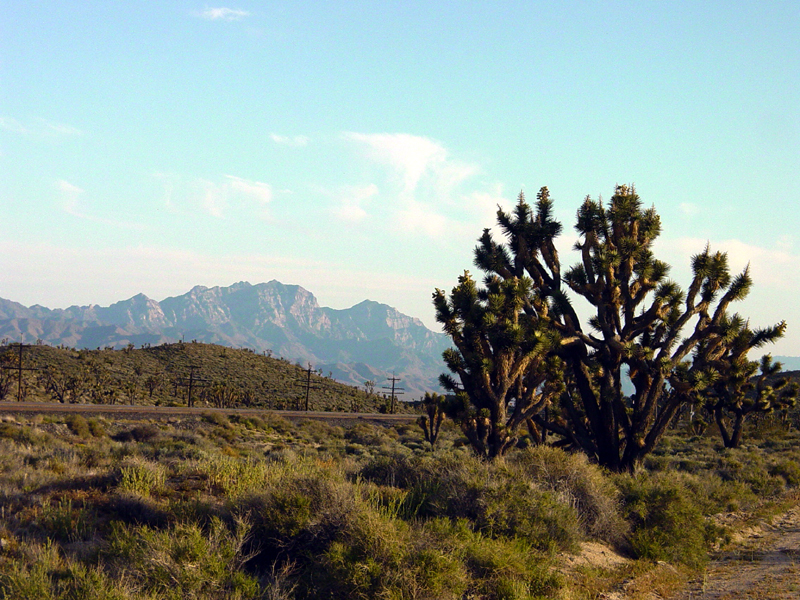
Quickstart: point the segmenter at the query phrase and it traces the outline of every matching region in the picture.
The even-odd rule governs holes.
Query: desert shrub
[[[194,598],[201,599],[224,598],[257,598],[261,591],[256,580],[240,570],[247,557],[241,552],[249,531],[248,525],[238,521],[231,530],[219,520],[214,518],[207,531],[192,523],[179,523],[165,530],[116,524],[109,538],[109,544],[102,554],[119,578],[126,579],[141,592],[165,599]]]
[[[37,521],[38,528],[48,537],[63,542],[71,542],[91,539],[95,529],[94,514],[84,506],[74,505],[72,499],[63,498],[55,502],[47,501],[43,504],[40,517]]]
[[[700,474],[681,474],[677,477],[689,490],[695,503],[702,514],[707,516],[723,512],[730,512],[749,508],[756,504],[758,497],[744,482],[732,480],[725,480],[713,473],[704,473]]]
[[[82,416],[78,414],[70,415],[66,418],[66,424],[71,432],[78,437],[85,439],[91,436],[91,432],[87,420]]]
[[[197,462],[196,468],[199,473],[205,475],[210,485],[229,498],[234,498],[263,489],[268,482],[270,476],[267,463],[250,459],[242,460],[233,457],[222,455],[215,455]]]
[[[15,423],[5,422],[0,424],[0,438],[10,439],[18,443],[40,446],[47,445],[51,438],[51,436],[45,432],[35,431],[29,427]]]
[[[315,442],[319,443],[333,439],[340,439],[344,437],[344,431],[343,427],[333,426],[323,421],[305,420],[298,423],[298,429]]]
[[[381,455],[368,459],[358,471],[358,476],[366,480],[380,485],[407,488],[419,482],[423,475],[423,471],[419,462],[406,454],[393,453],[386,455]]]
[[[780,477],[785,481],[787,486],[796,487],[800,484],[800,465],[797,461],[789,459],[784,459],[777,462],[770,467],[769,472],[770,475]]]
[[[100,438],[105,437],[107,434],[103,425],[99,420],[95,418],[88,419],[88,425],[90,432],[93,437]]]
[[[563,583],[548,557],[518,538],[513,540],[491,538],[479,531],[475,531],[470,522],[464,519],[434,519],[425,523],[422,537],[428,536],[436,540],[436,545],[461,562],[468,573],[466,597],[517,599],[539,598],[551,595],[562,587]]]
[[[150,462],[142,458],[135,457],[125,461],[119,470],[119,483],[118,488],[121,492],[146,497],[163,489],[166,481],[166,473],[164,467],[158,463]]]
[[[108,521],[160,528],[167,526],[172,519],[172,515],[165,510],[150,498],[139,496],[133,496],[125,494],[114,494],[109,496],[97,507]]]
[[[775,498],[785,490],[786,481],[778,475],[771,473],[763,455],[755,451],[743,449],[730,449],[722,452],[717,461],[716,473],[725,481],[737,481],[746,484],[754,493],[763,498]]]
[[[659,473],[651,475],[643,473],[637,475],[617,475],[616,481],[623,494],[624,511],[632,530],[629,539],[630,548],[637,557],[681,563],[693,568],[700,568],[707,560],[707,548],[718,533],[711,524],[706,522],[691,492],[680,479],[668,474]]]
[[[368,446],[379,447],[383,445],[390,445],[393,440],[389,433],[397,435],[395,431],[367,423],[359,423],[346,431],[344,435],[345,439],[352,444],[357,444],[363,446]]]
[[[573,549],[583,536],[575,508],[559,499],[555,493],[518,476],[502,466],[483,462],[475,457],[460,457],[427,463],[426,472],[409,491],[406,511],[421,517],[448,517],[452,519],[466,519],[473,522],[475,529],[491,536],[519,537],[537,548]]]
[[[56,545],[50,542],[43,545],[27,543],[21,556],[7,559],[0,570],[0,598],[4,600],[70,600],[74,599],[89,600],[127,600],[130,596],[118,581],[110,577],[100,567],[89,566],[64,558]]]
[[[286,434],[294,430],[294,426],[290,421],[275,413],[267,412],[263,417],[263,426],[266,431],[274,431],[280,434]]]
[[[153,440],[161,433],[157,426],[150,424],[144,424],[135,426],[129,430],[124,430],[111,437],[116,441],[125,442],[135,441],[138,442],[148,442]]]
[[[536,446],[513,455],[513,462],[509,465],[513,472],[519,471],[526,480],[533,482],[555,493],[559,500],[575,508],[583,531],[590,536],[603,539],[612,543],[619,543],[627,533],[627,526],[620,512],[620,492],[599,466],[590,463],[584,454],[569,454],[559,449],[546,446]]]
[[[205,422],[216,425],[220,427],[230,427],[231,424],[229,418],[225,414],[218,412],[204,411],[201,416],[201,419]]]

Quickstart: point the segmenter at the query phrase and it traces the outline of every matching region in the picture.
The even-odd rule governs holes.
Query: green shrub
[[[106,436],[107,434],[103,425],[99,420],[95,418],[88,419],[88,425],[92,436],[96,438],[101,438]]]
[[[418,463],[424,471],[417,483],[410,488],[405,511],[422,517],[448,517],[452,519],[467,519],[474,523],[475,529],[491,536],[519,537],[538,548],[574,549],[583,536],[577,512],[568,502],[560,501],[556,493],[524,478],[499,464],[484,463],[475,457],[454,457],[448,459]]]
[[[707,561],[707,549],[718,532],[713,526],[706,522],[691,491],[678,479],[672,475],[659,473],[652,475],[644,473],[635,476],[619,475],[616,480],[622,492],[625,514],[632,526],[629,541],[632,550],[637,557],[681,563],[693,568],[701,568]]]
[[[0,600],[70,600],[74,599],[89,600],[126,600],[131,597],[120,582],[108,576],[104,570],[99,567],[86,566],[78,562],[63,558],[57,546],[48,541],[45,545],[27,544],[20,558],[6,559],[0,572]]]
[[[70,415],[66,418],[66,423],[70,431],[75,435],[81,438],[85,439],[90,437],[91,433],[88,423],[84,417],[78,414]]]
[[[167,600],[189,598],[205,599],[226,598],[257,598],[261,594],[257,581],[241,570],[246,557],[241,551],[249,531],[249,525],[240,521],[230,531],[219,519],[213,519],[206,532],[196,524],[180,523],[165,530],[114,524],[109,545],[103,552],[104,557],[110,562],[120,578],[129,580],[141,592]]]
[[[72,542],[90,539],[95,530],[94,518],[90,511],[83,506],[74,506],[72,499],[62,499],[55,503],[47,501],[43,504],[38,524],[39,528],[49,537],[62,542]]]
[[[781,460],[770,467],[769,472],[770,475],[780,477],[785,481],[787,486],[796,487],[800,484],[800,464],[794,460],[786,459],[788,460]]]
[[[149,442],[159,436],[160,430],[157,426],[150,424],[145,424],[143,425],[138,425],[126,431],[122,431],[117,434],[112,436],[114,440],[122,442],[130,441],[143,442]]]
[[[162,490],[166,481],[166,473],[163,466],[157,463],[153,463],[140,458],[135,458],[128,461],[120,467],[120,480],[118,488],[122,492],[145,497]]]
[[[227,416],[223,413],[217,412],[206,411],[201,414],[201,419],[205,422],[216,425],[220,427],[230,427],[231,425],[230,421]]]
[[[546,446],[535,446],[513,455],[510,464],[512,475],[519,471],[523,478],[555,493],[559,501],[575,508],[582,528],[586,535],[602,539],[615,544],[621,542],[627,533],[628,527],[620,512],[620,491],[598,466],[590,463],[584,454],[569,454],[559,449]]]

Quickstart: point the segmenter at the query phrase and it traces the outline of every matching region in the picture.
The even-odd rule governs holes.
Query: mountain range
[[[414,400],[426,391],[439,391],[438,375],[445,370],[440,354],[450,345],[448,336],[427,329],[420,320],[403,314],[388,305],[366,300],[348,309],[338,310],[320,306],[312,293],[297,285],[286,285],[275,280],[255,285],[242,281],[227,287],[195,287],[185,294],[158,302],[141,294],[105,307],[94,305],[52,309],[37,305],[29,307],[0,298],[0,337],[28,343],[39,340],[47,344],[83,348],[154,345],[185,340],[249,348],[313,366],[319,371],[345,383],[363,386],[366,381],[374,381],[379,392],[391,376],[400,379],[397,385],[406,392],[400,399]]]

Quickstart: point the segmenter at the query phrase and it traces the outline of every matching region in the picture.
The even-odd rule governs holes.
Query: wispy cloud
[[[273,133],[269,135],[276,144],[294,147],[303,147],[307,145],[309,141],[308,137],[303,135],[293,136],[285,136]]]
[[[56,138],[78,136],[84,134],[81,130],[71,125],[53,122],[40,118],[34,119],[27,123],[24,123],[12,117],[4,116],[0,116],[0,128],[9,131],[22,135],[44,138]]]
[[[172,211],[191,210],[198,210],[216,218],[226,218],[232,208],[248,204],[256,205],[259,216],[263,218],[268,217],[267,206],[273,199],[273,189],[268,183],[251,180],[232,175],[226,175],[220,180],[201,178],[187,181],[175,173],[157,173],[153,176],[160,181],[164,188],[164,203],[167,209]]]
[[[85,190],[63,179],[55,182],[54,186],[56,191],[57,201],[60,205],[63,211],[72,216],[79,219],[104,225],[111,227],[139,231],[143,231],[149,228],[145,225],[138,223],[106,218],[92,214],[82,203],[82,198],[85,194]]]
[[[25,134],[29,133],[28,129],[15,119],[11,117],[0,116],[0,128],[5,130],[20,134]]]
[[[207,8],[198,14],[203,18],[209,20],[215,20],[234,21],[242,19],[250,15],[248,11],[237,9],[233,9],[225,7],[221,7],[217,8]]]
[[[332,209],[333,213],[339,220],[350,223],[358,223],[366,219],[367,213],[364,207],[378,194],[379,190],[375,183],[359,186],[347,186],[338,194],[339,200],[339,204]]]
[[[76,216],[83,217],[78,208],[79,197],[85,192],[79,187],[64,180],[59,180],[55,183],[61,202],[62,209],[69,214]]]

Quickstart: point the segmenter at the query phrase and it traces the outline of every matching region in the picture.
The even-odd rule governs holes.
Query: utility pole
[[[176,385],[188,388],[188,399],[187,401],[188,407],[193,407],[194,401],[192,394],[193,388],[195,386],[200,387],[204,387],[208,385],[208,380],[204,378],[194,376],[195,370],[199,370],[201,366],[191,365],[189,366],[190,372],[188,382],[185,377],[184,379]]]
[[[308,368],[304,370],[306,377],[302,380],[296,380],[296,384],[303,385],[305,388],[305,411],[308,413],[309,409],[310,389],[320,389],[319,385],[312,385],[311,380],[311,376],[317,372],[312,370],[312,366],[311,363],[308,363]]]
[[[385,386],[382,388],[387,390],[391,389],[390,414],[394,414],[395,410],[395,399],[396,395],[401,395],[405,392],[395,390],[404,390],[404,388],[396,387],[397,382],[401,381],[401,379],[395,377],[393,372],[393,376],[391,378],[387,378],[391,383],[391,388]]]
[[[33,367],[23,367],[23,347],[30,347],[30,344],[26,345],[21,342],[16,344],[10,344],[9,347],[17,346],[19,350],[18,359],[18,364],[10,366],[1,366],[4,369],[17,371],[18,377],[18,385],[17,398],[18,402],[22,402],[22,391],[23,387],[22,383],[23,371],[34,371],[40,369]]]

